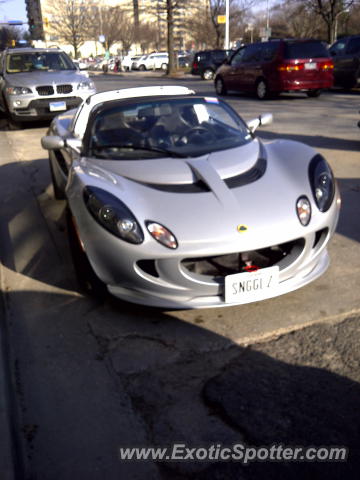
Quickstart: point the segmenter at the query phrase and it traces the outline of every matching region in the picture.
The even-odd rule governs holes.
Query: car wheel
[[[205,69],[203,73],[202,74],[202,78],[205,80],[212,80],[214,77],[214,73],[212,69]]]
[[[57,181],[56,176],[54,172],[52,161],[49,159],[50,172],[51,176],[52,183],[53,187],[54,195],[55,199],[60,200],[66,199],[65,198],[65,193],[63,188],[59,186],[58,182]]]
[[[69,244],[74,267],[80,289],[85,293],[99,300],[104,300],[108,293],[106,286],[97,276],[93,269],[83,248],[81,242],[73,216],[70,210],[67,208],[67,227]]]
[[[257,82],[256,87],[256,95],[258,99],[262,100],[268,98],[269,94],[268,87],[266,81],[263,79],[261,79]]]
[[[307,96],[313,98],[319,97],[321,93],[321,90],[319,89],[314,89],[316,90],[311,90],[307,91]]]
[[[143,64],[139,66],[139,70],[141,71],[145,71],[146,69],[145,64],[144,66]]]
[[[220,95],[226,95],[227,93],[227,89],[223,80],[221,77],[217,77],[215,80],[215,89],[217,94]]]

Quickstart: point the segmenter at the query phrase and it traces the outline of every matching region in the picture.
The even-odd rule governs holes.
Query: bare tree
[[[87,30],[93,39],[97,39],[100,34],[104,36],[106,49],[110,49],[113,44],[121,41],[123,44],[123,49],[127,51],[130,47],[134,40],[134,26],[131,20],[129,22],[128,10],[120,6],[116,6],[112,7],[96,3],[90,4],[88,2],[88,16],[86,22],[88,26]]]
[[[158,21],[158,27],[160,31],[162,22],[166,21],[167,31],[167,50],[169,55],[168,74],[172,74],[176,71],[175,52],[175,44],[174,40],[176,27],[181,26],[182,22],[183,12],[187,9],[196,7],[198,3],[196,0],[157,0],[151,3],[155,4],[147,11],[154,15]]]
[[[250,11],[251,7],[255,5],[256,1],[254,0],[229,0],[230,11],[229,13],[230,25],[229,23],[230,38],[238,38],[242,36],[246,26],[246,14]],[[220,16],[225,15],[225,0],[209,0],[209,15],[214,39],[213,46],[219,48],[223,48],[224,44],[224,32],[225,34],[224,24],[219,23],[218,18]]]
[[[89,13],[88,2],[85,0],[63,0],[60,2],[57,0],[50,0],[48,4],[52,12],[50,26],[50,30],[52,34],[58,36],[60,40],[64,41],[72,46],[74,50],[74,57],[77,58],[80,47],[89,36],[87,28],[87,24],[89,17]]]
[[[22,35],[20,34],[22,33],[19,29],[12,27],[7,27],[5,26],[0,28],[0,50],[5,49],[6,47],[11,45],[12,41],[16,41],[20,39],[21,39]]]
[[[354,4],[354,0],[299,0],[297,1],[303,4],[312,12],[321,17],[324,22],[326,26],[327,32],[327,40],[329,44],[333,43],[335,39],[335,35],[336,25],[338,20],[338,16],[343,12],[349,9]]]

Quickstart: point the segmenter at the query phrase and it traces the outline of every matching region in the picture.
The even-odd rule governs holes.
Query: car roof
[[[30,53],[49,52],[64,52],[60,49],[56,48],[40,48],[24,47],[20,47],[18,48],[11,48],[5,49],[6,54],[7,53]]]
[[[106,102],[117,100],[142,97],[189,95],[195,94],[195,92],[186,87],[170,85],[168,86],[160,86],[138,87],[97,93],[92,95],[84,102],[80,108],[81,109],[77,117],[74,130],[74,134],[77,136],[82,137],[85,131],[87,123],[90,113],[96,105]]]

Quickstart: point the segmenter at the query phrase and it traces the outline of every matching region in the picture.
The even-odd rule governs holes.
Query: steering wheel
[[[207,127],[201,126],[199,125],[185,131],[181,138],[186,137],[188,143],[198,143],[198,142],[202,143],[210,141],[213,139],[213,134],[212,129]]]

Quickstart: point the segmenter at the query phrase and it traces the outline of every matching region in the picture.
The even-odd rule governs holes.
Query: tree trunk
[[[138,42],[139,38],[139,4],[138,0],[133,0],[133,4],[134,20],[134,34],[135,42]]]
[[[173,0],[166,0],[167,12],[167,23],[168,31],[167,42],[169,59],[168,68],[168,74],[172,75],[175,71],[174,50],[174,17]]]

